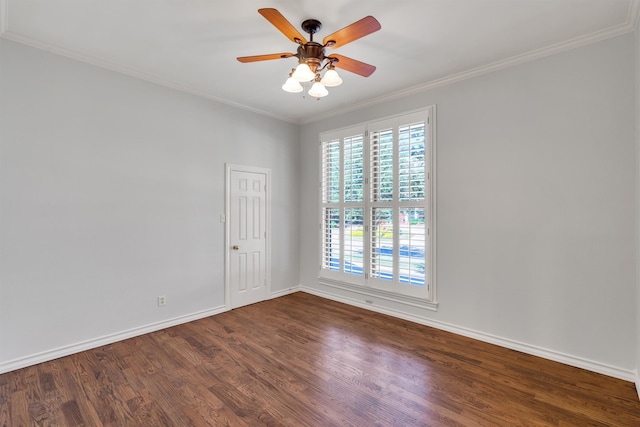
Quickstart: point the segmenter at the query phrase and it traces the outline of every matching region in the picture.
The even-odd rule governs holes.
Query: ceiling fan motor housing
[[[318,43],[314,42],[309,42],[304,45],[300,45],[297,50],[297,56],[300,62],[306,62],[314,73],[315,73],[320,66],[322,62],[325,58],[325,50],[324,46]]]
[[[313,41],[313,35],[319,31],[322,27],[322,25],[320,21],[313,19],[308,19],[301,23],[301,27],[306,33],[310,34],[310,41],[305,44],[300,43],[297,52],[297,56],[300,63],[305,62],[311,69],[315,73],[320,68],[325,57],[325,50],[323,45]]]

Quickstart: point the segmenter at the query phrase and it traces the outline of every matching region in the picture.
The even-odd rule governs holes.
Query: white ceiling
[[[162,84],[294,122],[307,122],[369,103],[543,56],[572,47],[633,31],[640,13],[639,0],[326,0],[322,1],[294,0],[0,0],[0,29],[4,38],[29,44]],[[383,27],[379,31],[333,51],[376,66],[376,71],[369,79],[339,70],[344,82],[319,101],[282,91],[281,86],[296,62],[295,58],[244,64],[238,62],[235,57],[283,52],[295,52],[296,46],[259,14],[257,8],[275,7],[298,29],[303,19],[314,18],[320,20],[324,26],[314,39],[319,40],[367,15],[375,16]]]

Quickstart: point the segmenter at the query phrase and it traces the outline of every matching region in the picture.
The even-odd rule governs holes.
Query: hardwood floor
[[[320,426],[640,426],[640,402],[633,384],[419,325],[301,293],[297,293],[9,373],[0,375],[0,426],[205,426],[209,425],[250,426],[263,425]]]

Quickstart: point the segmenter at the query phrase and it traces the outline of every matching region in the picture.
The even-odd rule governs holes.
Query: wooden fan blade
[[[279,11],[273,8],[263,8],[258,10],[258,12],[287,37],[291,40],[297,44],[299,39],[303,44],[307,43],[306,39],[294,28]]]
[[[381,29],[381,25],[373,16],[368,16],[328,36],[323,39],[323,45],[334,48],[340,47]]]
[[[331,55],[329,59],[333,58],[339,60],[333,63],[335,67],[340,68],[353,73],[360,75],[364,77],[369,77],[376,69],[376,67],[351,58],[340,55]]]
[[[236,59],[240,62],[245,63],[261,61],[279,59],[288,58],[296,55],[292,53],[277,53],[275,54],[260,55],[252,56],[239,57]]]

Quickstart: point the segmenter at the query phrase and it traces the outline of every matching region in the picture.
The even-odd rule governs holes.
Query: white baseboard
[[[409,314],[388,308],[366,304],[354,299],[329,293],[312,288],[301,286],[300,291],[347,304],[388,315],[431,327],[507,348],[587,370],[631,382],[635,382],[640,398],[640,377],[633,371],[627,370],[555,351],[508,339],[439,321]]]
[[[201,319],[228,311],[228,307],[222,306],[216,308],[205,310],[187,315],[181,316],[166,320],[116,333],[65,346],[55,349],[0,363],[0,374],[30,366],[91,349],[110,344],[127,339],[164,329],[181,324]]]
[[[294,286],[296,287],[291,287],[286,289],[273,292],[270,294],[269,299],[273,299],[287,295],[300,291],[300,287],[298,286]]]
[[[636,390],[639,398],[640,400],[640,371],[637,369],[635,372],[635,384]]]
[[[276,298],[300,291],[365,309],[377,312],[439,329],[540,357],[635,383],[639,398],[640,398],[640,372],[626,370],[574,356],[512,340],[434,320],[407,314],[399,311],[377,306],[366,305],[357,300],[332,294],[315,289],[302,286],[298,286],[275,292],[270,295],[270,299]],[[0,363],[0,374],[95,348],[181,324],[222,313],[228,311],[228,307],[223,306],[206,310],[131,329],[47,351]]]
[[[222,313],[228,311],[228,307],[223,306],[194,313],[147,325],[69,345],[16,359],[0,363],[0,374],[23,368],[73,354],[149,333],[192,321]],[[283,296],[299,291],[299,286],[293,287],[271,293],[269,299],[277,298]]]

